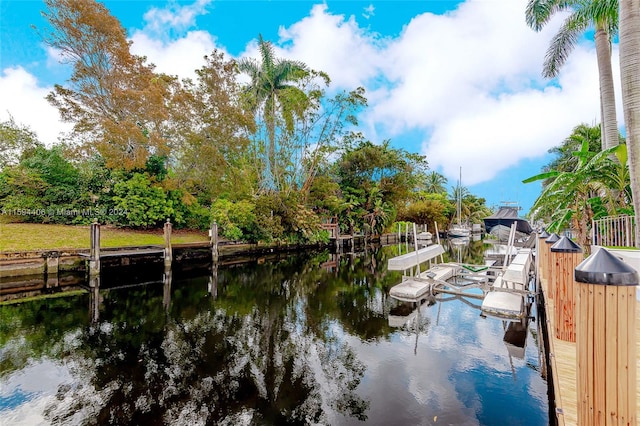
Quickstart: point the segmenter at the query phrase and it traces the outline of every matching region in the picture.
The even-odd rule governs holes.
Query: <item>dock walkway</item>
[[[556,338],[555,333],[554,312],[555,308],[554,304],[555,300],[548,298],[548,283],[546,279],[541,279],[545,309],[547,313],[547,332],[549,340],[549,354],[554,387],[557,424],[562,425],[573,426],[578,424],[577,415],[577,366],[576,343],[564,341]],[[637,350],[636,364],[637,376],[640,380],[640,303],[636,298],[636,345]],[[638,379],[636,391],[637,396],[636,419],[640,419],[640,381]]]

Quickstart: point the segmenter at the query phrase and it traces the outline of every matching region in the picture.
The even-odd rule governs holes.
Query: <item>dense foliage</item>
[[[560,232],[564,230],[572,230],[576,235],[578,243],[584,246],[589,244],[591,220],[610,215],[633,214],[631,203],[632,198],[626,144],[622,143],[606,150],[600,151],[600,134],[599,127],[592,127],[582,124],[575,128],[570,136],[564,140],[560,146],[551,150],[555,157],[542,173],[525,180],[524,183],[543,180],[543,191],[532,207],[531,218],[546,223],[550,232]]]
[[[389,229],[398,216],[421,223],[440,223],[444,229],[453,218],[456,195],[446,195],[446,178],[434,172],[429,173],[426,157],[393,147],[390,141],[375,144],[357,131],[357,116],[367,105],[364,89],[329,93],[330,79],[324,72],[310,69],[304,63],[278,58],[271,43],[259,37],[259,59],[229,61],[217,50],[208,55],[193,80],[160,74],[146,59],[132,54],[124,27],[104,6],[92,0],[46,0],[43,15],[50,26],[38,30],[45,43],[57,50],[74,71],[65,85],[57,84],[47,99],[59,109],[62,119],[73,124],[73,130],[59,145],[44,147],[33,132],[10,120],[0,124],[0,202],[2,220],[78,224],[94,221],[135,228],[160,227],[168,218],[176,227],[207,228],[215,220],[223,237],[233,240],[304,243],[328,241],[328,232],[321,228],[322,222],[338,220],[342,233],[359,233],[374,237]],[[463,196],[465,218],[474,220],[486,211],[483,198]],[[241,72],[249,77],[249,82],[242,84]]]

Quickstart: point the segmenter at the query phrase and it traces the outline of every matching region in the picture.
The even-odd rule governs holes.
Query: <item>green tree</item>
[[[444,194],[439,193],[437,194],[430,194],[419,200],[413,202],[400,210],[398,214],[397,220],[411,222],[419,224],[426,224],[429,230],[435,233],[435,224],[437,223],[440,229],[449,222],[449,217],[455,208]]]
[[[126,32],[120,23],[105,6],[93,0],[45,0],[46,10],[42,14],[51,27],[40,30],[45,43],[59,52],[63,60],[73,65],[73,72],[66,87],[56,84],[53,91],[47,96],[48,101],[58,109],[62,119],[74,125],[72,134],[84,150],[91,152],[96,149],[105,159],[109,167],[131,169],[143,166],[150,154],[166,155],[170,151],[165,132],[169,115],[167,106],[176,79],[154,73],[154,66],[145,64],[145,58],[130,54]]]
[[[602,146],[601,141],[601,131],[600,126],[590,126],[584,123],[574,127],[570,136],[565,139],[561,144],[548,150],[548,153],[552,154],[556,157],[545,167],[545,171],[553,170],[562,171],[571,171],[575,169],[578,164],[579,158],[572,153],[580,150],[586,141],[589,151],[594,153],[600,151]]]
[[[198,81],[185,80],[181,91],[174,96],[171,104],[173,125],[168,135],[174,142],[175,176],[180,187],[198,196],[209,203],[222,194],[239,193],[247,193],[242,187],[255,184],[242,178],[243,165],[241,158],[249,143],[248,135],[256,130],[253,114],[242,108],[240,87],[236,80],[238,72],[234,62],[225,61],[222,53],[215,51],[210,55],[205,57],[205,65],[196,72]]]
[[[65,157],[62,146],[56,146],[49,149],[42,146],[38,146],[23,157],[18,165],[6,167],[0,174],[0,199],[5,210],[31,210],[32,214],[24,215],[19,219],[31,222],[51,222],[64,223],[72,219],[56,212],[60,211],[80,209],[87,207],[86,200],[82,191],[79,170]]]
[[[620,0],[620,36],[619,40],[620,50],[620,64],[622,84],[622,94],[627,140],[632,198],[636,219],[635,236],[636,246],[640,248],[640,226],[638,226],[638,215],[640,211],[640,4],[634,0]]]
[[[342,191],[346,203],[341,219],[348,224],[351,232],[354,228],[364,230],[365,223],[371,231],[374,217],[377,228],[377,232],[394,221],[398,207],[405,205],[411,197],[412,191],[427,168],[426,159],[421,155],[409,153],[405,150],[392,148],[388,140],[379,145],[367,141],[357,134],[349,143],[339,159],[334,164],[334,173]]]
[[[118,224],[122,225],[138,227],[158,227],[165,219],[173,217],[173,223],[179,224],[182,218],[175,215],[176,211],[171,200],[168,200],[167,195],[161,186],[154,185],[146,174],[138,173],[134,173],[130,179],[117,182],[114,186],[113,194],[114,210],[120,213],[115,218]]]
[[[428,193],[441,193],[446,192],[446,187],[447,181],[446,177],[439,173],[434,171],[432,171],[425,176],[424,184],[423,185],[422,190]]]
[[[548,78],[556,77],[573,49],[578,42],[581,35],[591,28],[595,28],[595,43],[599,74],[601,107],[603,134],[601,150],[603,150],[619,144],[612,68],[611,63],[611,40],[618,32],[618,0],[529,0],[526,10],[526,19],[528,26],[539,32],[557,12],[570,12],[548,48],[543,67],[543,75]]]
[[[18,163],[22,155],[38,147],[42,147],[42,143],[38,140],[36,134],[26,126],[23,126],[16,123],[13,117],[9,117],[9,119],[0,123],[0,171],[9,165],[14,165]]]
[[[584,141],[580,151],[573,152],[578,159],[576,167],[570,171],[551,170],[526,179],[522,183],[528,183],[540,180],[551,179],[533,205],[531,215],[534,220],[540,219],[548,223],[547,229],[551,232],[559,232],[567,228],[574,230],[577,235],[577,242],[585,247],[589,245],[589,227],[593,218],[610,214],[616,214],[628,204],[628,190],[622,190],[621,195],[616,191],[610,191],[613,184],[620,188],[620,183],[615,181],[620,178],[625,179],[626,159],[626,146],[621,144],[599,153],[590,152],[588,142]],[[610,155],[617,155],[617,161],[611,160]],[[622,170],[612,172],[616,167]]]
[[[278,187],[280,176],[276,153],[276,130],[278,115],[284,120],[284,128],[289,134],[293,133],[295,116],[301,117],[310,102],[306,93],[294,84],[310,73],[307,67],[303,62],[277,58],[272,44],[264,39],[259,34],[258,47],[261,58],[260,62],[253,58],[246,58],[239,61],[238,66],[241,72],[248,74],[251,80],[246,89],[251,107],[254,112],[260,112],[266,125],[268,141],[266,171],[268,187]]]

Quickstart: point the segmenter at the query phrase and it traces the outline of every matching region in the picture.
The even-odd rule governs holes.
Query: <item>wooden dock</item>
[[[547,279],[541,279],[545,308],[547,315],[547,332],[549,340],[549,347],[550,365],[553,379],[557,424],[571,426],[578,424],[577,381],[576,343],[564,341],[556,338],[554,319],[555,300],[548,297],[548,284]],[[640,419],[640,301],[636,300],[636,355],[636,369],[638,379],[636,389],[636,419]]]

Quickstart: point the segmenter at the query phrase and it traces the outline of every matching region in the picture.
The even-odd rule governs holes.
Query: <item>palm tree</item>
[[[550,170],[524,180],[523,184],[547,179],[551,182],[545,186],[542,192],[532,207],[531,219],[551,219],[546,229],[552,232],[559,232],[569,227],[576,231],[578,243],[586,247],[589,243],[588,230],[592,220],[598,213],[596,209],[601,210],[602,215],[616,213],[628,203],[625,199],[627,177],[624,152],[626,148],[624,144],[616,146],[595,154],[589,151],[588,141],[584,141],[580,150],[573,153],[577,160],[577,164],[573,170]],[[611,156],[617,156],[617,161],[612,161]],[[607,207],[599,208],[604,203]]]
[[[632,197],[635,214],[640,216],[640,4],[635,0],[620,0],[620,35],[619,40],[623,106],[625,120],[629,163]],[[638,217],[636,217],[635,238],[636,246],[640,248],[640,228],[638,224]]]
[[[284,130],[293,133],[295,116],[301,117],[310,101],[304,91],[292,84],[299,81],[309,73],[307,66],[299,61],[276,58],[272,44],[264,39],[259,34],[258,47],[261,58],[261,63],[253,58],[242,58],[238,63],[239,70],[249,75],[251,81],[246,89],[248,95],[251,108],[255,113],[261,110],[266,127],[269,141],[267,156],[267,173],[273,181],[272,184],[279,188],[280,176],[282,172],[278,167],[276,148],[276,132],[278,111],[284,121]]]
[[[446,188],[447,180],[443,175],[437,172],[433,171],[426,176],[424,184],[424,190],[429,193],[442,193],[446,192]]]
[[[555,155],[555,159],[545,166],[542,171],[549,171],[554,170],[559,172],[572,171],[578,166],[579,158],[573,152],[580,151],[584,143],[588,144],[588,151],[594,153],[601,151],[602,147],[601,138],[601,130],[600,126],[589,126],[585,124],[580,124],[574,128],[571,134],[563,140],[561,144],[548,150],[548,153]],[[552,182],[553,177],[542,182],[543,188]]]
[[[556,77],[582,34],[591,27],[595,27],[595,43],[599,74],[602,123],[602,150],[606,149],[619,144],[613,78],[611,62],[611,40],[618,32],[618,0],[529,0],[526,10],[526,20],[528,25],[536,31],[540,31],[556,12],[567,11],[571,13],[565,20],[562,26],[553,39],[547,51],[543,68],[543,77],[552,78]]]

